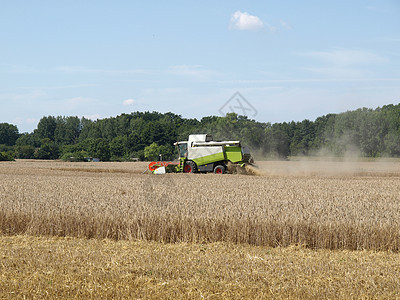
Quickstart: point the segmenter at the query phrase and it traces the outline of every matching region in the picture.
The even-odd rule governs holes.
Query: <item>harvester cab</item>
[[[248,148],[242,147],[240,141],[214,141],[211,135],[205,134],[194,134],[189,136],[188,141],[182,141],[174,143],[177,148],[179,158],[179,162],[175,163],[171,162],[150,162],[149,169],[154,172],[159,167],[165,167],[166,172],[182,172],[186,173],[209,172],[213,172],[217,174],[222,174],[228,171],[228,166],[230,169],[243,168],[247,164],[252,164],[253,162]]]
[[[179,158],[183,158],[187,157],[188,153],[188,142],[184,141],[186,142],[178,142],[174,144],[177,146],[177,147]]]

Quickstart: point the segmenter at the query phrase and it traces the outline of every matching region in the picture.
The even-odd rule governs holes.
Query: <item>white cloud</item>
[[[342,67],[338,67],[333,66],[329,67],[309,68],[304,68],[304,70],[309,71],[313,73],[318,75],[318,77],[324,76],[330,78],[330,79],[324,81],[326,82],[332,81],[330,82],[348,81],[352,80],[361,81],[365,80],[373,76],[372,72],[368,70],[354,68]]]
[[[304,67],[303,70],[309,71],[319,76],[325,76],[325,77],[337,80],[361,80],[373,78],[379,75],[379,65],[386,63],[387,59],[369,51],[361,50],[342,49],[338,48],[330,51],[313,51],[300,54],[312,58],[314,61],[311,66]]]
[[[167,72],[171,74],[183,76],[195,77],[198,79],[208,79],[211,77],[218,75],[218,72],[211,70],[204,69],[201,65],[177,65],[169,67],[169,68]]]
[[[126,106],[134,105],[136,102],[134,99],[127,99],[123,101],[123,105]]]
[[[66,101],[67,106],[66,109],[70,110],[75,109],[80,106],[91,103],[93,103],[95,100],[91,98],[89,98],[78,96],[80,97],[77,97],[71,98]]]
[[[28,118],[24,121],[28,124],[36,124],[40,121],[36,118]]]
[[[157,97],[165,95],[175,95],[173,96],[180,95],[190,93],[190,89],[181,87],[169,87],[165,88],[146,88],[142,90],[142,95],[145,96],[157,96]]]
[[[32,90],[36,89],[37,90],[46,91],[64,89],[74,89],[90,87],[95,87],[99,85],[95,84],[75,84],[73,85],[67,85],[49,86],[21,86],[20,89]]]
[[[22,105],[23,106],[24,106],[34,101],[40,100],[48,98],[48,94],[45,92],[39,89],[33,89],[29,91],[24,93],[10,93],[0,94],[0,101],[11,101],[15,102],[16,101]]]
[[[335,49],[331,51],[314,51],[303,53],[304,56],[308,56],[335,66],[345,66],[365,64],[378,63],[383,63],[388,60],[376,54],[367,51],[357,50]]]
[[[263,22],[256,16],[251,15],[246,12],[237,11],[231,15],[230,26],[232,28],[242,30],[255,30],[263,28],[264,26]]]
[[[79,66],[61,66],[56,68],[56,70],[61,72],[73,74],[74,73],[83,73],[104,74],[108,74],[112,75],[121,74],[148,74],[152,73],[148,70],[138,69],[101,69],[91,68]]]
[[[292,26],[290,25],[291,24],[281,19],[280,22],[282,27],[286,29],[291,30],[292,28]]]
[[[92,120],[94,121],[101,118],[100,114],[93,114],[91,115],[85,115],[82,117],[86,117],[84,118]]]
[[[272,33],[278,32],[277,31],[277,27],[271,25],[267,23],[265,23],[266,28]]]
[[[38,118],[30,117],[17,117],[13,119],[12,124],[18,124],[17,127],[20,127],[21,124],[26,125],[26,124],[31,125],[36,125],[39,121],[39,119]]]

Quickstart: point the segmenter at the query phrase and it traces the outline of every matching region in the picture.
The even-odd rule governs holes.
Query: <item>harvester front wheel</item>
[[[217,165],[214,169],[214,173],[217,174],[224,174],[225,172],[225,166],[221,165]]]
[[[192,161],[186,161],[185,166],[184,164],[183,172],[186,173],[195,173],[197,169],[196,166],[196,164]]]

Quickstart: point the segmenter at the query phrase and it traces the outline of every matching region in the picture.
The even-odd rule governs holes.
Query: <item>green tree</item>
[[[287,158],[290,154],[290,138],[288,132],[288,127],[289,127],[287,123],[279,124],[275,123],[277,124],[273,124],[270,130],[270,137],[271,135],[270,144],[270,150],[272,154],[277,156],[281,158]]]
[[[385,154],[392,157],[399,157],[400,155],[400,132],[391,132],[386,135],[384,140],[385,150]]]
[[[34,130],[34,133],[39,139],[48,138],[53,141],[55,136],[55,131],[57,127],[57,123],[56,118],[52,116],[47,116],[49,117],[42,117],[37,126],[37,129]]]
[[[293,122],[293,136],[291,137],[290,150],[291,155],[308,155],[310,149],[315,137],[314,136],[315,132],[314,127],[314,123],[308,120],[304,120],[304,121],[296,123]]]
[[[86,151],[82,150],[81,151],[69,152],[64,152],[61,156],[60,158],[65,161],[75,161],[73,162],[85,161],[86,158],[90,156],[88,154]]]
[[[146,147],[145,147],[144,151],[144,155],[147,160],[158,160],[159,154],[161,154],[161,150],[159,145],[157,143],[153,142],[152,144]]]
[[[15,150],[16,158],[21,159],[32,159],[36,156],[34,156],[35,152],[35,147],[30,145],[21,145],[19,146],[15,146]]]
[[[3,151],[1,152],[0,153],[0,161],[13,161],[15,160],[13,156],[12,157],[12,153]]]
[[[54,140],[58,145],[73,144],[77,141],[82,127],[80,119],[77,117],[60,117],[60,116],[56,118],[56,127],[54,131]]]
[[[15,144],[19,136],[18,128],[14,125],[6,123],[0,123],[0,144],[4,144],[10,146],[16,145]]]
[[[88,155],[94,158],[98,158],[103,161],[109,161],[110,159],[110,151],[109,144],[106,140],[102,138],[98,138],[94,139],[92,138],[88,138],[90,139],[85,140],[83,144],[86,151],[87,151]]]
[[[87,151],[92,156],[97,157],[102,156],[102,160],[127,158],[131,156],[144,158],[144,149],[153,143],[159,144],[158,152],[162,152],[164,159],[174,156],[172,144],[176,141],[187,140],[189,134],[202,133],[212,134],[215,139],[231,140],[240,140],[243,144],[264,155],[277,155],[284,158],[290,155],[312,155],[320,150],[326,148],[336,155],[343,155],[347,152],[357,150],[366,156],[399,155],[398,144],[400,132],[400,104],[398,105],[386,105],[381,108],[371,109],[364,108],[339,114],[331,114],[317,118],[314,122],[307,120],[301,122],[277,123],[273,124],[257,122],[235,113],[229,113],[225,117],[215,116],[203,117],[200,122],[196,119],[187,119],[173,113],[143,112],[135,112],[106,119],[93,121],[83,118],[79,120],[77,117],[43,117],[39,122],[37,128],[32,134],[21,134],[15,142],[17,146],[27,145],[41,149],[38,154],[47,147],[41,141],[44,137],[60,148],[62,155],[79,151]],[[9,145],[14,142],[10,139],[3,134],[2,142]],[[16,154],[25,157],[30,155],[22,152],[18,154],[16,149]],[[73,146],[72,150],[65,146]]]
[[[24,133],[20,135],[21,136],[17,139],[16,144],[18,146],[22,146],[27,145],[35,147],[39,147],[41,143],[40,144],[40,140],[38,137],[31,133]]]
[[[172,145],[162,145],[160,146],[159,147],[159,154],[163,155],[162,156],[162,160],[174,160],[176,157],[177,159],[177,152],[175,151],[175,147]]]
[[[36,150],[33,156],[37,159],[55,159],[59,158],[59,151],[58,147],[55,142],[52,141],[48,138],[46,138],[42,140],[42,145],[38,148]]]
[[[110,154],[112,159],[115,160],[118,158],[126,157],[128,154],[128,138],[125,136],[117,136],[111,141],[110,146]]]

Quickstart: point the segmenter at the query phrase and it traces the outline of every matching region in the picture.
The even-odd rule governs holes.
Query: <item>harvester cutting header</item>
[[[189,136],[188,141],[180,141],[173,144],[177,147],[179,158],[179,162],[151,162],[149,165],[149,169],[154,173],[162,174],[166,172],[182,172],[186,173],[207,172],[213,172],[217,174],[223,174],[228,170],[228,166],[235,168],[244,168],[246,164],[250,165],[254,162],[247,147],[242,146],[240,141],[214,141],[211,135],[205,134],[194,134]]]

